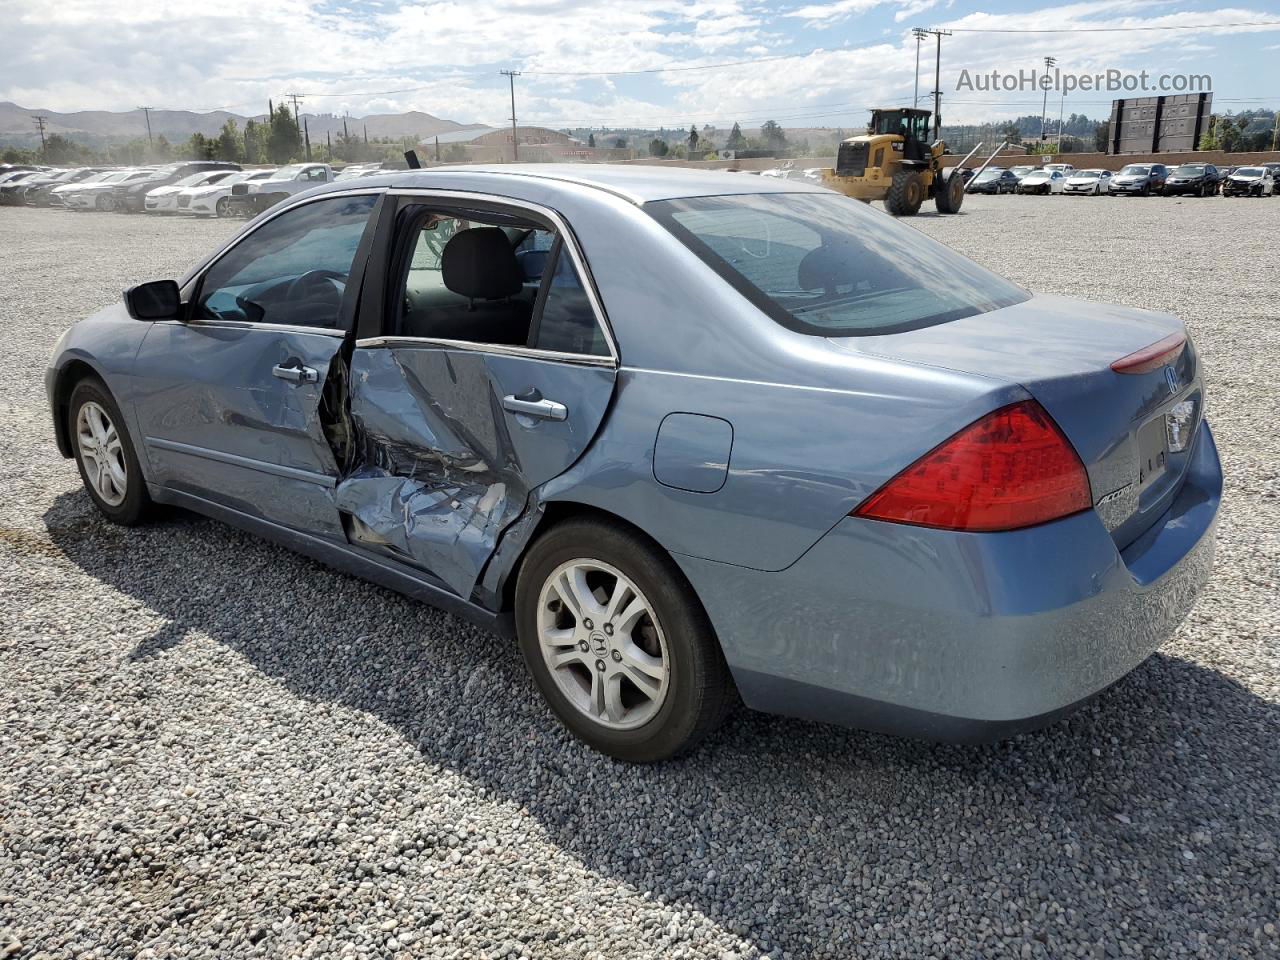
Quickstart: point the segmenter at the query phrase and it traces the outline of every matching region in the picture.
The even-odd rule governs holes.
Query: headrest
[[[852,252],[847,245],[824,245],[809,250],[797,267],[797,281],[800,288],[804,290],[834,289],[838,285],[850,283]]]
[[[522,290],[522,272],[506,234],[498,227],[475,227],[456,233],[446,244],[441,260],[443,282],[450,291],[472,299],[496,299],[514,295]]]

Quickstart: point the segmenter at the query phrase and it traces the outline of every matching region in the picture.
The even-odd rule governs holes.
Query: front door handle
[[[563,421],[567,419],[568,413],[567,407],[561,403],[546,399],[531,400],[521,399],[514,395],[508,395],[503,398],[503,408],[510,412],[537,418],[556,421]]]
[[[316,369],[300,365],[287,366],[277,365],[272,368],[272,376],[294,383],[318,383],[318,373]]]

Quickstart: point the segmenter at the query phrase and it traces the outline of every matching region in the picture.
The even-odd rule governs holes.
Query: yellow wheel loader
[[[914,216],[926,198],[933,197],[938,212],[946,214],[958,213],[963,202],[965,185],[958,166],[952,168],[954,175],[945,175],[941,163],[946,144],[940,139],[927,143],[931,111],[903,107],[874,109],[867,134],[844,140],[839,147],[835,168],[823,171],[823,184],[853,198],[865,201],[882,200],[888,212],[896,216]]]

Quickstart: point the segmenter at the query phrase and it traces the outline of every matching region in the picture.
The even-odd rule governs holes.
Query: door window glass
[[[211,266],[203,278],[195,313],[199,319],[243,321],[334,329],[339,327],[342,302],[357,249],[377,197],[366,195],[317,200],[280,215],[262,226]]]

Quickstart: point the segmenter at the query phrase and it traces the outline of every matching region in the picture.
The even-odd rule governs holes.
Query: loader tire
[[[955,214],[960,211],[965,194],[963,177],[956,170],[938,185],[935,191],[935,204],[937,211],[941,214]]]
[[[922,178],[918,172],[909,170],[901,170],[893,176],[892,182],[884,202],[887,211],[894,216],[911,216],[917,213],[923,201],[925,190]]]

